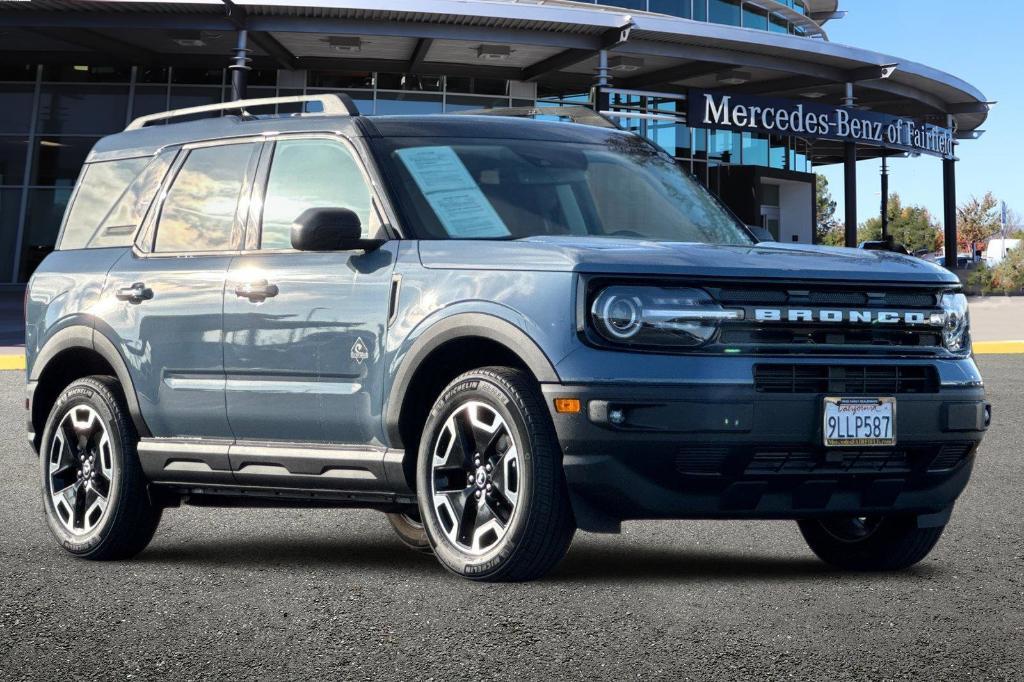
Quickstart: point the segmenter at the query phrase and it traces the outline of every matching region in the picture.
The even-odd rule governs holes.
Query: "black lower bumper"
[[[614,531],[621,520],[648,518],[714,518],[793,519],[825,516],[904,513],[925,515],[939,513],[951,507],[968,482],[977,449],[991,416],[981,387],[947,389],[937,393],[897,395],[896,446],[880,448],[824,448],[822,434],[824,394],[765,394],[749,386],[697,386],[545,385],[544,390],[564,456],[564,468],[579,527],[587,530]],[[554,410],[554,398],[579,398],[581,412],[567,415]]]

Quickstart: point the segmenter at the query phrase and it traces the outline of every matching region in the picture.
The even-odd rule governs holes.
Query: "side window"
[[[192,149],[177,174],[165,198],[157,226],[155,252],[217,251],[237,248],[236,213],[240,193],[245,185],[247,169],[252,155],[257,146],[254,142]]]
[[[360,217],[364,236],[375,234],[379,226],[371,203],[371,193],[358,164],[349,151],[340,142],[324,139],[282,139],[276,143],[266,190],[262,220],[261,249],[290,249],[290,226],[305,209],[334,207],[349,208]]]
[[[109,213],[144,168],[154,160],[149,157],[136,158],[87,164],[83,170],[78,191],[69,212],[59,247],[61,249],[79,249],[100,246],[130,245],[132,233],[139,222],[130,223],[131,227],[107,239],[102,228]],[[97,238],[108,243],[94,244]],[[150,200],[155,191],[149,194]]]

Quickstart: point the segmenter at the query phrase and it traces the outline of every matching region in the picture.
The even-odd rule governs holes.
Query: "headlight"
[[[743,310],[728,310],[719,305],[705,290],[689,288],[666,288],[622,285],[607,287],[595,298],[591,307],[591,322],[598,334],[608,342],[633,346],[696,347],[711,341],[722,321],[743,319]]]
[[[967,300],[963,293],[947,293],[942,296],[941,303],[945,317],[945,323],[943,329],[943,341],[946,348],[954,353],[970,349],[969,316]]]

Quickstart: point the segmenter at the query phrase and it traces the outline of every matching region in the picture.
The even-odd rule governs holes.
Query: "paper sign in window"
[[[449,235],[458,238],[508,237],[511,233],[480,189],[465,166],[451,147],[443,146],[403,148],[396,152]]]

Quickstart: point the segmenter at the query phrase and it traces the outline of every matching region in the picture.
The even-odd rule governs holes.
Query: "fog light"
[[[624,424],[626,420],[624,411],[621,409],[612,409],[608,411],[608,422],[616,426]]]

